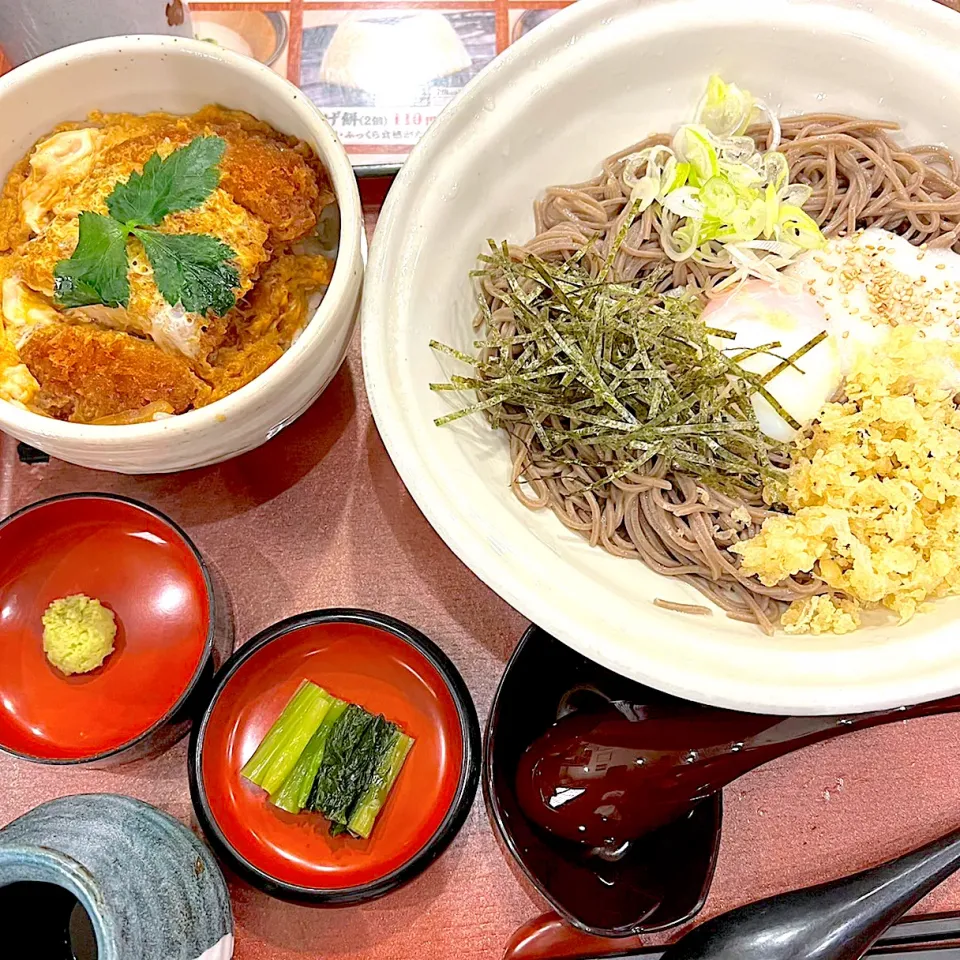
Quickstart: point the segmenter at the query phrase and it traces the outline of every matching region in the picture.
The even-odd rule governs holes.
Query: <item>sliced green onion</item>
[[[695,187],[685,186],[671,192],[663,199],[662,204],[664,208],[678,217],[691,218],[701,220],[706,212],[704,202]]]
[[[680,226],[674,231],[672,239],[679,248],[686,248],[692,244],[697,245],[704,241],[704,237],[700,234],[704,224],[694,221],[688,221]]]
[[[717,137],[726,137],[736,135],[745,131],[749,124],[753,108],[753,101],[750,94],[733,84],[727,84],[717,75],[712,75],[708,81],[706,92],[700,103],[696,112],[696,122],[703,125]]]
[[[737,244],[738,249],[746,249],[759,250],[773,255],[784,260],[784,266],[788,262],[798,253],[800,248],[794,244],[781,240],[758,240],[746,241]]]
[[[636,156],[653,163],[657,167],[666,162],[669,157],[673,155],[673,151],[669,146],[658,144],[640,151]]]
[[[242,776],[271,793],[277,790],[293,769],[304,749],[320,725],[334,701],[322,688],[308,681],[303,681],[248,762],[244,766],[241,772]]]
[[[763,184],[763,176],[749,165],[738,161],[734,162],[721,158],[718,162],[718,175],[728,182],[744,196],[750,195],[755,188]]]
[[[779,219],[779,200],[776,189],[772,183],[768,183],[765,188],[764,196],[765,208],[763,235],[768,239],[774,236],[774,232],[778,225]]]
[[[824,245],[825,239],[815,221],[799,207],[787,205],[780,208],[778,225],[781,236],[786,240],[804,249],[818,249]]]
[[[720,219],[707,215],[698,225],[699,238],[698,243],[702,245],[719,238],[724,229],[726,229],[725,225]],[[675,231],[675,236],[680,232]]]
[[[789,176],[789,165],[784,154],[774,151],[770,151],[763,155],[763,173],[766,184],[773,186],[778,195],[786,186]]]
[[[690,164],[689,181],[697,187],[717,174],[718,156],[708,130],[704,127],[685,125],[680,128],[674,138],[673,149],[679,159]]]
[[[663,188],[664,193],[668,193],[679,188],[684,186],[687,182],[691,169],[691,165],[686,162],[678,162],[675,167],[673,177]]]
[[[739,198],[736,190],[727,179],[721,176],[716,176],[707,181],[700,190],[700,198],[703,202],[706,214],[721,220],[730,216],[737,205]]]
[[[776,112],[761,101],[754,102],[754,112],[762,115],[766,117],[770,125],[770,134],[768,140],[768,150],[772,151],[778,148],[781,138],[781,128]]]
[[[639,214],[653,203],[657,198],[660,187],[659,179],[648,176],[644,176],[638,180],[631,190],[630,199],[630,203],[636,206],[636,213]]]
[[[781,205],[801,207],[811,198],[813,192],[812,187],[806,184],[790,184],[783,189],[780,194]]]
[[[761,165],[757,163],[757,145],[751,136],[735,136],[719,140],[718,154],[722,159],[750,165],[754,168],[755,172],[759,173]]]
[[[747,277],[756,277],[771,283],[778,284],[787,291],[800,290],[799,280],[781,275],[778,271],[789,263],[790,259],[778,256],[776,252],[769,252],[768,256],[760,257],[755,249],[766,250],[769,246],[779,244],[775,241],[763,241],[757,240],[727,245],[727,251],[735,268],[734,272],[716,285],[715,289],[719,291]],[[796,247],[788,245],[791,255],[797,251]]]
[[[762,199],[756,198],[749,205],[738,207],[734,212],[731,219],[733,230],[730,240],[740,241],[754,240],[760,236],[763,231],[766,220],[766,205]]]
[[[700,243],[700,221],[690,219],[682,228],[671,235],[664,231],[661,235],[661,246],[668,257],[672,260],[679,262],[690,258]]]
[[[800,251],[820,247],[825,241],[818,226],[802,209],[813,194],[809,185],[790,184],[788,158],[775,149],[780,137],[777,118],[764,104],[754,101],[747,92],[712,75],[693,122],[679,127],[670,146],[656,145],[625,157],[621,171],[622,182],[629,191],[629,208],[623,216],[615,246],[618,250],[634,218],[656,202],[678,222],[666,218],[659,227],[662,248],[669,258],[677,262],[692,258],[713,267],[734,266],[737,276],[750,275],[771,278]],[[767,150],[761,154],[754,139],[744,134],[756,110],[768,116],[772,127]],[[774,252],[760,245],[736,257],[731,246],[753,243],[761,238],[766,242],[786,244]],[[600,281],[605,282],[613,258],[609,255]]]

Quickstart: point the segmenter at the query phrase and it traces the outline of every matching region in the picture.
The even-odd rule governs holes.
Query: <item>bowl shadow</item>
[[[356,417],[357,402],[354,378],[349,361],[345,362],[320,397],[295,421],[260,447],[220,464],[172,474],[124,475],[92,470],[54,459],[31,465],[14,461],[13,470],[33,473],[26,483],[17,483],[17,488],[34,494],[23,502],[40,497],[82,490],[115,493],[147,501],[185,527],[237,517],[278,497],[293,487],[316,467]]]
[[[321,956],[364,956],[378,943],[404,937],[414,920],[428,910],[450,885],[457,870],[465,868],[465,839],[461,837],[454,841],[441,857],[422,874],[404,886],[371,903],[347,907],[303,906],[275,899],[255,889],[228,869],[224,868],[231,891],[238,930],[245,930],[264,943],[291,953]]]
[[[477,638],[503,665],[507,662],[529,622],[471,572],[446,545],[429,523],[402,482],[378,433],[375,423],[371,420],[368,426],[366,442],[368,465],[374,490],[384,517],[402,548],[409,558],[421,584],[467,635]],[[438,554],[447,554],[442,564],[437,563]]]
[[[234,517],[273,500],[293,487],[316,467],[341,436],[356,415],[357,402],[353,374],[346,361],[321,396],[295,421],[260,447],[220,464],[179,474],[151,477],[147,483],[157,485],[152,492],[156,500],[174,500],[184,523],[202,523]]]

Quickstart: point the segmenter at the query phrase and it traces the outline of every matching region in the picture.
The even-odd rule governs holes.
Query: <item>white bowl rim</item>
[[[173,36],[144,34],[116,36],[80,42],[42,55],[15,68],[0,79],[0,97],[11,96],[38,75],[60,68],[79,58],[93,58],[127,49],[188,55],[217,61],[265,86],[278,98],[292,98],[296,102],[292,108],[301,115],[317,142],[317,152],[330,177],[340,215],[340,234],[338,254],[329,286],[315,312],[305,324],[301,335],[275,363],[243,387],[207,406],[149,423],[118,425],[79,424],[53,419],[0,400],[0,425],[44,439],[95,442],[101,450],[162,438],[167,442],[186,432],[192,434],[241,412],[253,391],[273,386],[297,360],[314,334],[329,322],[338,303],[350,294],[352,269],[362,258],[363,236],[361,203],[356,179],[349,157],[324,115],[300,89],[259,61],[204,41]]]
[[[577,651],[616,672],[683,698],[737,710],[773,714],[822,715],[866,712],[926,701],[946,695],[960,685],[960,675],[953,675],[954,685],[949,691],[943,677],[905,679],[895,688],[888,683],[843,690],[825,685],[809,686],[799,690],[772,683],[762,686],[725,677],[711,677],[710,694],[683,669],[645,673],[641,666],[606,654],[594,641],[596,637],[575,635],[547,596],[539,595],[516,582],[495,559],[479,548],[464,517],[446,508],[441,486],[406,447],[402,417],[391,405],[385,389],[382,396],[377,384],[384,382],[391,358],[385,356],[382,321],[392,293],[387,269],[391,254],[389,238],[398,230],[411,228],[405,219],[404,199],[409,185],[429,173],[432,146],[463,113],[478,112],[486,82],[497,73],[509,76],[558,33],[576,35],[578,25],[586,32],[604,18],[615,19],[625,0],[580,0],[552,15],[549,20],[518,40],[479,73],[430,126],[399,171],[380,213],[368,260],[361,305],[361,338],[363,365],[371,411],[386,448],[410,495],[441,538],[475,575],[524,616]],[[902,26],[914,16],[930,27],[940,22],[955,35],[960,19],[955,11],[931,0],[875,0],[866,13]],[[838,6],[862,10],[864,4],[855,0],[828,0]],[[639,6],[663,9],[671,0],[652,0]],[[781,0],[802,7],[806,0]]]

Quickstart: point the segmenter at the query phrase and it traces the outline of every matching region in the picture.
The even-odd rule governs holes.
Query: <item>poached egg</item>
[[[782,344],[772,352],[787,357],[823,330],[829,335],[797,361],[796,368],[786,368],[765,384],[771,395],[798,422],[805,426],[818,416],[824,404],[838,394],[857,357],[880,349],[891,329],[904,324],[915,324],[929,337],[948,341],[960,337],[960,256],[949,249],[932,249],[914,244],[882,228],[870,228],[847,237],[829,240],[823,249],[811,252],[782,271],[794,283],[771,284],[761,280],[747,280],[725,296],[711,301],[702,315],[707,326],[735,333],[735,339],[712,338],[712,343],[730,356],[774,342]],[[751,398],[762,431],[776,440],[790,441],[797,432],[757,393]],[[766,375],[781,361],[766,353],[746,357],[740,364],[749,371]]]
[[[735,338],[712,336],[711,343],[740,364],[745,370],[762,375],[767,374],[829,327],[826,314],[813,296],[805,291],[794,292],[761,280],[747,280],[726,296],[710,301],[701,317],[709,328],[729,331]],[[842,381],[842,365],[836,337],[829,335],[808,351],[791,366],[787,366],[766,384],[767,390],[793,419],[804,426],[817,417],[825,403],[838,391]],[[797,432],[762,395],[754,393],[752,402],[761,430],[772,439],[790,441]],[[767,351],[750,355],[748,351],[766,346]]]

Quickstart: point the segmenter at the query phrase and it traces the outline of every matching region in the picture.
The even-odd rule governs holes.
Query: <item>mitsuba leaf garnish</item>
[[[56,301],[67,308],[97,304],[126,307],[129,301],[127,241],[132,236],[139,240],[153,269],[155,283],[164,299],[172,306],[203,315],[209,310],[221,316],[235,305],[239,274],[234,264],[237,252],[217,238],[206,234],[168,234],[155,230],[170,213],[196,208],[214,191],[220,180],[219,164],[227,143],[218,136],[199,137],[164,158],[152,154],[141,172],[135,172],[125,181],[116,185],[106,201],[110,216],[85,211],[80,214],[78,245],[69,259],[59,261],[54,269]]]
[[[126,236],[123,226],[108,216],[85,211],[79,215],[79,238],[77,246],[71,258],[57,262],[54,271],[57,301],[68,308],[97,304],[112,306],[126,305],[129,298],[129,283],[127,275]]]
[[[172,235],[137,228],[133,233],[142,243],[154,270],[155,281],[161,293],[170,304],[181,304],[188,313],[204,313],[209,307],[218,315],[223,315],[234,305],[235,299],[232,291],[239,283],[238,270],[230,263],[236,256],[232,248],[213,236],[189,234]]]
[[[196,208],[218,187],[220,176],[218,166],[224,154],[226,143],[222,138],[214,136],[198,137],[163,159],[156,153],[151,156],[140,173],[133,172],[126,182],[117,184],[106,201],[110,215],[119,222],[137,226],[157,226],[169,213]]]

